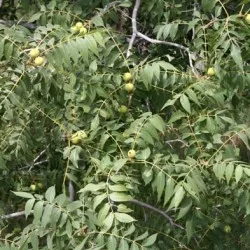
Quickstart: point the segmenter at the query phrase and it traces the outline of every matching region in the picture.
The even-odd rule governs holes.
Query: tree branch
[[[137,17],[137,13],[140,5],[140,0],[136,0],[136,2],[133,10],[132,17],[132,36],[129,43],[129,47],[128,48],[126,57],[128,58],[131,54],[131,50],[133,46],[134,42],[138,32],[137,29],[137,22],[136,24],[137,20],[136,21]]]
[[[1,218],[4,219],[9,219],[19,217],[25,215],[25,211],[19,211],[21,212],[10,213],[12,214],[2,215]],[[30,212],[33,213],[33,210]]]
[[[132,34],[129,44],[126,56],[128,58],[131,54],[131,50],[133,46],[135,39],[137,36],[151,43],[156,44],[163,44],[174,47],[178,48],[187,52],[189,60],[189,64],[191,68],[191,69],[195,76],[199,76],[199,75],[197,71],[193,65],[192,58],[193,53],[191,53],[189,48],[177,43],[176,43],[165,41],[154,39],[151,38],[141,33],[137,30],[137,15],[141,0],[136,0],[132,15]]]
[[[141,201],[134,199],[133,199],[129,202],[131,202],[145,208],[147,208],[151,210],[160,214],[167,219],[172,227],[177,227],[183,230],[185,229],[180,225],[175,223],[171,217],[165,212],[151,205]]]

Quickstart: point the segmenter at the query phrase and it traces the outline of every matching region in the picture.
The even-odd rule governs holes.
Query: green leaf
[[[118,249],[121,250],[129,250],[129,246],[127,242],[124,238],[121,238]]]
[[[51,219],[51,215],[53,207],[53,205],[51,204],[47,204],[44,209],[44,210],[41,221],[41,225],[45,228],[48,223]]]
[[[157,200],[159,201],[163,193],[163,192],[165,185],[165,175],[161,170],[157,175],[155,181],[157,192]]]
[[[127,195],[123,193],[114,192],[109,195],[111,196],[109,196],[112,201],[119,202],[124,202],[129,201],[133,198],[129,195]]]
[[[26,220],[27,218],[31,213],[35,200],[36,199],[30,199],[26,202],[25,207],[25,214]]]
[[[60,208],[57,207],[53,207],[53,209],[51,213],[51,223],[52,227],[56,227],[57,223],[60,218],[62,212]]]
[[[233,59],[237,65],[241,70],[242,72],[243,70],[243,62],[241,54],[241,49],[233,43],[232,42],[231,49],[231,55]]]
[[[162,118],[158,115],[155,115],[149,119],[149,122],[158,130],[164,134],[166,127],[165,123]]]
[[[135,224],[131,224],[131,225],[123,234],[124,238],[125,237],[134,233],[136,229],[134,225]]]
[[[245,171],[246,175],[250,177],[250,169],[248,168],[244,168],[244,173]]]
[[[82,148],[79,146],[75,146],[71,149],[69,159],[71,163],[72,163],[74,167],[78,168],[78,162],[80,158],[80,156],[79,156],[82,151]]]
[[[192,237],[194,232],[193,231],[193,221],[191,220],[187,220],[186,223],[186,230],[188,241],[189,242],[191,238]]]
[[[165,70],[168,71],[166,70],[174,71],[178,71],[178,69],[171,64],[167,62],[163,61],[159,61],[158,63],[160,66],[161,67]]]
[[[92,17],[92,19],[91,19],[95,26],[100,27],[100,26],[103,27],[104,25],[103,21],[100,15],[94,15],[96,16]]]
[[[85,238],[80,242],[82,243],[78,244],[75,248],[74,246],[74,250],[83,250],[84,248],[84,246],[88,240],[89,236],[88,234],[86,237],[85,235]]]
[[[124,213],[119,213],[117,212],[114,214],[116,219],[120,222],[125,223],[130,223],[137,220],[134,219],[134,218],[129,215]]]
[[[106,183],[102,182],[101,183],[95,184],[90,183],[88,184],[83,188],[79,190],[80,194],[82,192],[89,192],[87,191],[95,192],[101,190],[106,189]]]
[[[177,110],[177,111],[173,113],[168,123],[172,123],[181,119],[182,118],[186,117],[187,115],[183,112],[179,110]]]
[[[219,162],[221,163],[215,163],[213,167],[213,170],[216,176],[219,180],[220,181],[221,181],[223,177],[226,170],[226,164],[223,162]]]
[[[116,237],[115,237],[112,235],[110,235],[108,239],[107,246],[108,250],[112,250],[117,249],[117,242]]]
[[[190,198],[186,201],[184,201],[180,208],[177,218],[177,220],[181,219],[183,217],[189,212],[191,208],[193,203],[191,199]]]
[[[1,60],[4,54],[4,47],[5,39],[1,39],[3,40],[0,40],[0,60]]]
[[[141,70],[140,75],[141,78],[144,84],[146,89],[148,89],[152,82],[153,76],[153,72],[152,67],[147,64],[143,70]]]
[[[185,191],[183,187],[181,186],[178,187],[173,199],[174,199],[174,207],[177,208],[181,202],[184,197],[185,193]]]
[[[100,210],[97,217],[99,223],[102,224],[104,220],[107,216],[109,212],[110,208],[110,204],[109,203],[105,203]]]
[[[99,116],[98,113],[92,121],[91,124],[91,130],[96,130],[99,125]]]
[[[81,200],[77,200],[72,202],[71,202],[66,206],[66,210],[69,212],[72,212],[76,210],[81,207],[83,207],[83,204]]]
[[[45,194],[45,197],[47,201],[52,202],[54,200],[55,196],[55,186],[50,186],[52,187],[48,188]]]
[[[165,195],[164,200],[164,207],[173,195],[174,193],[174,191],[175,183],[173,178],[168,178],[166,181]]]
[[[107,194],[105,192],[104,194],[98,195],[94,198],[93,203],[93,209],[96,210],[96,208],[102,201],[103,203],[103,200],[107,198]]]
[[[40,12],[36,13],[29,18],[28,22],[31,23],[35,21],[39,20],[42,14],[43,13],[38,13]]]
[[[237,184],[240,180],[243,174],[243,170],[242,166],[238,165],[235,170],[235,178]]]
[[[140,250],[137,243],[135,242],[134,241],[131,245],[130,250]]]
[[[128,190],[125,186],[125,185],[120,184],[116,184],[114,185],[109,185],[109,189],[112,191],[117,192],[121,192],[128,191]]]
[[[127,163],[127,159],[120,159],[116,161],[115,162],[113,168],[113,170],[117,172]]]
[[[150,149],[148,146],[147,148],[140,151],[136,154],[136,158],[139,160],[146,160],[150,157],[151,153]]]
[[[228,185],[232,177],[234,170],[234,166],[232,162],[230,162],[226,167],[225,174],[227,183]]]
[[[189,100],[185,94],[183,94],[180,98],[180,102],[183,108],[190,114],[191,114],[191,111],[190,104]]]
[[[25,192],[13,192],[15,195],[23,198],[34,199],[34,196],[32,194]]]
[[[215,0],[202,0],[202,6],[205,10],[206,11],[210,12],[214,8],[217,1]]]
[[[139,241],[144,239],[148,236],[148,232],[146,230],[146,232],[140,235],[135,238],[135,241]]]
[[[191,100],[199,106],[200,106],[200,103],[195,92],[191,89],[189,89],[191,88],[187,89],[185,93],[186,93],[190,100]]]
[[[155,242],[158,234],[157,233],[150,236],[143,241],[141,245],[145,247],[147,247],[153,245]]]
[[[35,225],[37,223],[39,223],[41,217],[43,212],[43,209],[44,201],[39,201],[35,204],[34,209],[34,221]]]
[[[114,220],[114,214],[113,213],[109,213],[108,215],[103,222],[104,227],[105,229],[103,230],[107,231],[111,228]]]

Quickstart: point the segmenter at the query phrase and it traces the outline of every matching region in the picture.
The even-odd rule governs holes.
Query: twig
[[[171,144],[172,143],[177,142],[181,142],[183,145],[183,147],[188,147],[188,144],[183,141],[184,140],[178,139],[174,139],[172,140],[168,140],[164,142],[167,144],[172,148],[173,148]]]
[[[140,0],[136,0],[136,2],[133,10],[132,17],[132,36],[130,40],[128,48],[126,57],[128,58],[131,54],[131,50],[133,46],[134,42],[138,32],[137,29],[137,25],[136,21],[137,17],[137,13],[140,5]]]
[[[25,211],[21,211],[19,212],[15,212],[10,214],[4,215],[1,216],[2,219],[9,219],[19,217],[25,215]],[[33,210],[30,212],[33,213]]]
[[[0,8],[2,6],[3,2],[3,0],[0,0]]]
[[[33,161],[33,163],[30,167],[28,171],[32,171],[30,170],[36,165],[40,165],[35,163],[37,163],[37,159],[38,161],[41,157],[41,156],[45,154],[47,149],[49,146],[49,144],[45,149],[41,151],[38,155]],[[40,163],[42,162],[44,161],[40,161]]]
[[[31,168],[35,166],[41,165],[42,164],[50,162],[47,160],[41,160],[41,161],[34,163],[32,166],[28,165],[21,168],[18,170],[23,170],[27,168],[29,168],[29,172]]]
[[[103,12],[107,12],[110,8],[115,7],[115,5],[119,4],[122,2],[120,1],[115,1],[110,3],[109,3],[103,8]]]
[[[75,192],[73,184],[71,180],[70,179],[68,185],[69,199],[70,201],[74,201]]]
[[[188,47],[186,47],[180,44],[171,42],[159,40],[157,39],[153,39],[149,37],[144,34],[140,33],[137,29],[137,15],[141,0],[136,0],[132,15],[132,34],[129,44],[126,56],[128,58],[131,54],[131,50],[135,41],[135,39],[137,36],[151,43],[156,44],[163,44],[174,47],[178,48],[187,52],[189,60],[189,64],[195,76],[199,76],[198,72],[193,65],[192,59],[193,55],[193,54]]]
[[[151,205],[141,201],[134,199],[133,199],[129,202],[131,202],[145,208],[147,208],[162,215],[163,217],[167,218],[167,219],[172,227],[177,227],[183,230],[185,229],[180,225],[175,223],[171,217],[165,212]]]
[[[0,19],[0,24],[1,24],[5,25],[9,27],[16,24],[17,25],[23,26],[24,27],[30,30],[35,30],[37,27],[38,26],[32,23],[30,23],[23,21],[21,21],[17,23],[14,21],[10,20],[6,20]]]
[[[148,97],[147,97],[145,101],[146,103],[146,105],[148,112],[151,112],[150,105],[150,101]]]
[[[176,47],[185,51],[189,51],[189,48],[184,46],[183,45],[171,42],[164,41],[155,39],[153,39],[139,32],[137,32],[138,37],[140,37],[150,42],[150,43],[159,44],[163,44],[171,46]]]

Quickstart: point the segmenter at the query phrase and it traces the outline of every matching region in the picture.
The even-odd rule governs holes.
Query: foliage
[[[142,1],[138,11],[138,30],[152,38],[172,42],[174,46],[162,43],[154,44],[140,38],[135,40],[131,56],[126,57],[128,46],[127,38],[131,35],[131,24],[130,19],[135,1],[41,1],[23,0],[12,2],[11,6],[4,4],[0,9],[4,19],[0,26],[0,111],[1,115],[0,132],[0,183],[2,187],[0,207],[1,215],[0,245],[5,249],[156,249],[247,249],[249,245],[250,185],[249,145],[250,131],[248,110],[250,81],[249,64],[249,44],[250,30],[245,18],[250,6],[249,1],[216,1],[212,0],[192,1],[187,5],[187,1]],[[126,91],[123,74],[130,71],[135,89],[131,93]],[[40,66],[28,55],[33,48],[38,48],[44,63]],[[25,210],[25,218],[8,219],[4,214]],[[80,21],[87,30],[86,34],[70,28]],[[212,67],[216,74],[210,77],[206,71]],[[129,157],[127,152],[135,149],[135,157]],[[180,44],[189,49],[180,49]]]

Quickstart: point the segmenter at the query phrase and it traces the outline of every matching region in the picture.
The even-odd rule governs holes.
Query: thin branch
[[[74,201],[75,193],[74,187],[72,182],[70,179],[68,185],[69,199],[70,201]]]
[[[126,56],[128,58],[131,54],[131,50],[135,41],[135,39],[137,36],[151,43],[156,44],[162,44],[178,48],[187,52],[189,60],[189,64],[191,68],[192,71],[197,78],[199,75],[198,71],[195,68],[192,61],[193,54],[188,47],[186,47],[180,44],[166,41],[159,40],[157,39],[153,39],[149,37],[144,34],[140,33],[137,29],[137,15],[141,0],[136,0],[132,15],[132,34],[129,44]]]
[[[147,208],[151,210],[160,214],[168,220],[171,226],[180,228],[180,229],[184,230],[184,228],[180,225],[175,223],[171,217],[165,212],[151,205],[141,201],[134,199],[133,199],[129,202],[131,202],[145,208]]]
[[[35,24],[22,21],[18,22],[18,23],[12,20],[6,20],[0,19],[0,24],[7,25],[5,26],[11,27],[13,25],[19,25],[24,27],[30,30],[35,30],[37,27],[37,25]]]
[[[3,2],[3,0],[0,0],[0,8],[2,6]]]
[[[155,39],[153,39],[139,32],[137,32],[138,37],[140,37],[149,42],[155,44],[164,44],[170,46],[176,47],[183,50],[188,52],[189,50],[189,48],[184,46],[183,45],[171,42],[164,41]]]
[[[4,219],[9,219],[19,217],[25,215],[25,211],[19,211],[21,212],[10,213],[12,214],[2,215],[1,218]],[[33,213],[33,210],[30,212]]]
[[[41,165],[45,163],[48,163],[50,161],[46,160],[42,160],[38,162],[37,162],[32,165],[28,165],[20,168],[19,170],[23,170],[29,168],[29,172],[31,168],[36,166]]]
[[[36,162],[41,158],[42,155],[43,157],[44,153],[45,155],[47,148],[48,150],[49,144],[45,149],[41,151],[38,155],[33,161],[33,162],[28,171],[32,171],[31,170],[35,165],[39,165],[45,161]],[[37,164],[38,163],[40,164]]]
[[[137,13],[140,5],[140,0],[136,0],[136,2],[133,10],[132,17],[132,36],[130,40],[128,48],[126,57],[128,58],[131,54],[131,50],[133,46],[134,42],[138,32],[137,29],[137,25],[136,21],[137,17]]]
[[[178,139],[174,139],[172,140],[168,140],[164,142],[167,144],[172,148],[173,148],[171,144],[171,143],[178,142],[182,143],[183,145],[183,147],[188,147],[188,144],[183,141],[184,140]]]
[[[48,146],[43,150],[38,154],[38,155],[33,161],[33,163],[36,163],[39,158],[44,154],[45,154],[46,150],[48,147]]]

